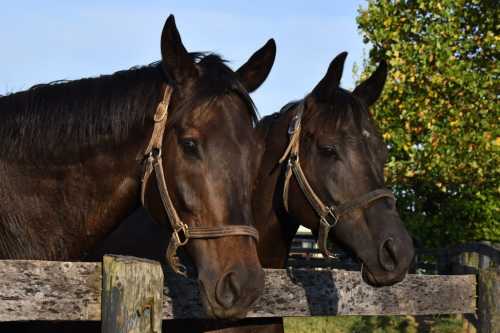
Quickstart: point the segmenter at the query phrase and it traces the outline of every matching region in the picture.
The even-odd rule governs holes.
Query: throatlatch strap
[[[155,152],[157,154],[161,152],[163,137],[168,117],[168,109],[171,97],[173,91],[171,86],[166,86],[162,101],[158,105],[155,111],[154,118],[153,117],[154,123],[153,132],[150,140],[143,154],[146,158],[144,168],[144,173],[141,182],[141,202],[143,206],[145,202],[145,195],[147,184],[153,170],[154,154]]]

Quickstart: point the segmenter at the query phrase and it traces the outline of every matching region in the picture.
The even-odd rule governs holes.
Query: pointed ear
[[[343,71],[345,60],[347,56],[347,52],[342,52],[333,59],[329,66],[328,70],[326,74],[317,85],[313,90],[312,93],[318,101],[328,102],[332,101],[336,91],[340,84],[341,79]]]
[[[166,75],[175,82],[181,84],[190,78],[197,77],[197,71],[192,58],[185,48],[183,44],[176,26],[174,16],[170,15],[167,20],[162,31],[161,42],[162,63],[163,69]]]
[[[373,74],[366,80],[359,85],[353,92],[355,96],[364,101],[367,106],[371,106],[378,99],[381,94],[386,80],[387,74],[387,65],[385,61],[381,61],[379,65]]]
[[[274,39],[270,39],[266,44],[252,55],[249,60],[236,71],[240,81],[248,92],[253,92],[262,84],[267,77],[274,63],[276,52],[276,45]]]

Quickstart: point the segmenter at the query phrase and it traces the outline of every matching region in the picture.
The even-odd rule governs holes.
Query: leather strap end
[[[335,258],[335,255],[330,252],[327,246],[327,242],[329,233],[332,227],[330,225],[326,224],[320,222],[317,242],[320,250],[323,255],[328,258]]]
[[[288,164],[285,176],[283,191],[283,201],[284,207],[286,212],[289,212],[288,199],[289,189],[292,173],[291,166],[292,165]]]
[[[167,262],[170,266],[174,272],[185,277],[187,277],[187,270],[185,266],[180,263],[180,259],[177,255],[177,250],[180,245],[176,240],[174,236],[175,235],[172,235],[166,253],[166,258]]]
[[[147,187],[147,183],[149,179],[154,168],[153,167],[152,158],[148,157],[144,163],[145,163],[144,168],[144,174],[142,179],[141,180],[141,198],[140,196],[142,206],[145,206],[145,196]]]

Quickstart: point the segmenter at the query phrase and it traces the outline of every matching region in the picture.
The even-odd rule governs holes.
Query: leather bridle
[[[157,185],[162,203],[171,225],[172,229],[172,235],[166,253],[166,258],[168,263],[176,273],[186,276],[186,270],[185,266],[181,264],[177,254],[177,249],[182,246],[186,245],[189,239],[208,239],[232,236],[249,236],[258,241],[259,237],[258,232],[254,227],[242,225],[229,225],[214,227],[207,227],[189,226],[181,220],[174,206],[167,189],[166,180],[162,160],[162,144],[168,116],[168,109],[173,89],[171,86],[167,86],[164,91],[163,100],[158,104],[154,117],[154,126],[151,138],[143,156],[144,170],[143,176],[141,182],[141,202],[144,207],[145,195],[149,178],[154,170]]]
[[[318,196],[312,188],[305,175],[301,167],[299,157],[301,125],[304,107],[303,102],[298,104],[298,110],[292,119],[288,130],[288,134],[290,138],[289,144],[279,162],[280,163],[287,161],[283,192],[283,200],[285,209],[288,213],[288,195],[291,178],[293,174],[301,190],[316,213],[319,217],[319,226],[317,242],[320,249],[324,256],[334,258],[334,255],[327,249],[327,240],[330,230],[336,226],[342,216],[355,209],[368,207],[371,203],[384,197],[396,200],[392,192],[387,189],[377,189],[364,194],[352,201],[337,205],[326,205]]]

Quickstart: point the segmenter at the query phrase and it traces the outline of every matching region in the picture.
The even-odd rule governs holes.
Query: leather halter
[[[144,166],[144,173],[141,182],[141,202],[144,207],[145,195],[149,178],[154,170],[157,185],[162,203],[171,225],[172,229],[172,235],[166,253],[166,258],[168,263],[176,273],[186,276],[186,270],[185,266],[181,264],[177,254],[177,249],[182,246],[186,245],[189,239],[207,239],[231,236],[249,236],[258,241],[259,237],[258,232],[254,227],[242,225],[231,225],[215,227],[197,227],[189,226],[181,220],[174,206],[167,189],[166,180],[162,160],[162,150],[163,138],[166,126],[171,95],[173,90],[171,86],[166,86],[162,101],[158,104],[154,117],[154,126],[152,135],[148,145],[144,152],[143,160]]]
[[[288,133],[290,137],[289,144],[279,162],[282,163],[286,160],[288,161],[286,170],[283,193],[283,200],[285,209],[288,213],[288,195],[291,177],[294,175],[300,188],[320,219],[317,243],[323,255],[334,259],[334,255],[327,249],[327,241],[328,235],[331,229],[336,226],[342,216],[355,209],[360,208],[365,208],[375,201],[385,197],[396,200],[392,192],[387,189],[377,189],[364,194],[352,201],[337,205],[326,205],[318,196],[312,188],[306,177],[300,164],[299,156],[300,142],[301,124],[303,113],[304,104],[300,102],[299,109],[289,125]]]

